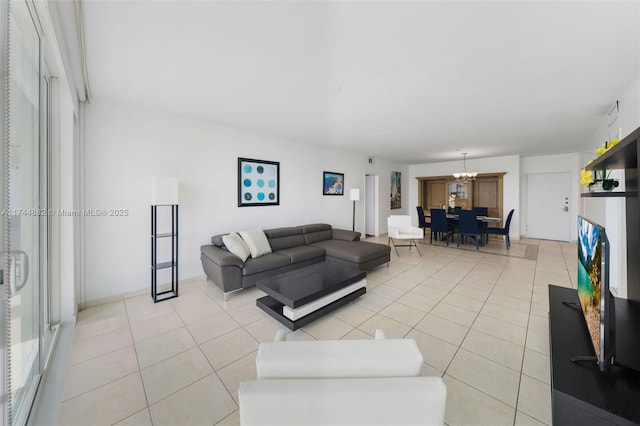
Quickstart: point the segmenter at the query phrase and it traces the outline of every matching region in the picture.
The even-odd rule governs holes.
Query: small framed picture
[[[392,171],[390,174],[390,209],[397,209],[401,208],[401,172]]]
[[[344,195],[344,173],[339,173],[323,171],[323,195],[337,195],[341,196]]]
[[[238,181],[237,185],[238,199],[238,207],[279,205],[279,162],[267,161],[243,158],[238,158]]]

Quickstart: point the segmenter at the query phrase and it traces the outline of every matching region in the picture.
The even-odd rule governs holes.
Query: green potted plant
[[[604,167],[601,169],[591,171],[586,169],[581,170],[581,184],[588,187],[590,192],[606,191],[610,191],[619,186],[618,180],[610,178],[611,171]],[[613,140],[604,142],[601,146],[596,149],[596,157],[600,156],[606,152],[618,143],[621,139],[615,139]]]

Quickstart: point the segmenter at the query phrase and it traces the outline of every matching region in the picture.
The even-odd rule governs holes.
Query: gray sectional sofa
[[[264,230],[273,252],[254,259],[250,257],[244,262],[226,249],[222,240],[223,234],[211,237],[212,244],[201,246],[201,260],[206,276],[223,290],[226,298],[229,293],[241,289],[254,286],[259,279],[321,262],[328,257],[355,264],[363,271],[390,262],[390,247],[382,244],[360,241],[360,233],[336,229],[327,224],[311,224],[300,226]]]

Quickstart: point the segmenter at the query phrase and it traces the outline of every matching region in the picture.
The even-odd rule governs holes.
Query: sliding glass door
[[[0,306],[2,317],[2,364],[4,375],[2,402],[4,410],[2,426],[23,425],[27,421],[53,339],[56,308],[51,306],[52,293],[48,273],[48,188],[50,93],[50,78],[45,66],[39,23],[32,1],[11,0],[3,4],[0,15],[2,32],[8,27],[9,33],[2,38],[3,119],[2,156],[2,267],[2,295]]]
[[[11,5],[10,22],[10,88],[8,161],[9,217],[9,298],[10,311],[8,337],[9,343],[10,384],[9,388],[11,424],[25,424],[37,388],[40,372],[40,225],[42,215],[40,199],[40,38],[32,12],[24,1],[12,1]]]

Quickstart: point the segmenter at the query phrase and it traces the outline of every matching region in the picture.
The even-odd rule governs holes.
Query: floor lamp
[[[353,201],[353,220],[352,231],[355,231],[355,203],[360,200],[360,192],[359,188],[352,188],[350,191],[350,200]]]
[[[178,297],[178,197],[178,178],[155,177],[153,181],[153,187],[151,209],[151,295],[154,303],[172,298]],[[168,270],[171,276],[170,287],[158,289],[158,276],[160,270]],[[164,257],[163,261],[158,260],[158,245],[166,248],[167,244],[160,244],[160,240],[167,240],[170,247],[170,258],[167,253],[162,253],[160,257]],[[167,217],[167,209],[170,214],[170,229],[166,220],[161,220],[162,226],[158,224],[158,207],[165,212],[160,215]],[[160,231],[162,227],[166,228]]]

